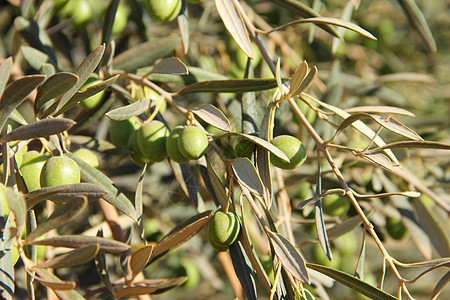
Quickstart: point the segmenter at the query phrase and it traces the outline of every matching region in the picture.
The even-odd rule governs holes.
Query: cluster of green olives
[[[161,121],[153,120],[141,126],[141,123],[138,117],[134,117],[123,121],[113,121],[110,131],[110,139],[114,144],[127,147],[134,152],[129,156],[136,164],[141,165],[148,163],[160,162],[169,157],[174,161],[178,163],[186,163],[191,160],[195,160],[201,157],[208,147],[208,139],[205,132],[196,126],[177,126],[171,132]]]
[[[42,154],[35,150],[30,150],[21,157],[20,171],[27,188],[28,192],[32,192],[41,188],[62,185],[79,183],[81,178],[78,164],[73,160],[67,157],[61,156],[54,156],[50,157]],[[73,152],[73,153],[80,158],[93,167],[98,168],[99,166],[99,161],[96,155],[91,150],[83,148],[81,148]]]
[[[231,244],[235,241],[239,233],[240,229],[240,224],[239,219],[235,213],[229,212],[226,213],[220,210],[217,210],[209,222],[208,235],[210,243],[213,248],[218,251],[226,251]]]

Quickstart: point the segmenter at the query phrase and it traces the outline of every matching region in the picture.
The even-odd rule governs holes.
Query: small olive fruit
[[[134,152],[129,155],[132,161],[137,165],[143,167],[146,163],[150,163],[149,159],[144,157],[139,149],[137,138],[137,130],[135,130],[130,133],[127,146]]]
[[[121,146],[126,147],[128,146],[128,142],[132,132],[137,130],[140,126],[140,121],[138,117],[134,116],[129,119],[121,121],[112,121],[110,129],[110,138],[111,142],[115,144]]]
[[[311,252],[314,262],[335,269],[340,267],[342,264],[342,258],[339,252],[337,251],[332,251],[333,254],[333,259],[330,261],[321,246],[320,243],[315,243],[312,247]],[[332,250],[335,248],[331,247]]]
[[[86,0],[68,0],[64,1],[56,1],[61,3],[54,6],[61,7],[59,13],[62,17],[67,18],[74,18],[73,24],[77,27],[82,27],[86,25],[93,17],[93,9],[90,1]]]
[[[199,128],[195,126],[186,126],[180,134],[178,141],[178,146],[181,153],[184,157],[191,160],[195,160],[199,158],[203,155],[206,150],[208,146],[208,139],[205,133]]]
[[[100,165],[99,162],[98,158],[96,154],[90,150],[85,148],[81,148],[76,150],[72,153],[75,155],[91,166],[95,168],[99,168]]]
[[[41,155],[38,151],[32,150],[27,152],[23,156],[23,160],[20,169],[21,174],[29,192],[31,192],[41,188],[40,179],[41,171],[45,163],[49,157]]]
[[[168,156],[174,161],[181,164],[182,163],[186,163],[190,160],[183,156],[179,149],[178,144],[179,137],[184,128],[184,126],[176,126],[171,132],[166,142],[166,148]]]
[[[137,140],[139,149],[143,157],[148,159],[152,162],[159,162],[163,160],[167,157],[166,146],[166,141],[169,134],[168,130],[162,122],[156,120],[152,120],[152,121],[140,127],[137,132]]]
[[[112,28],[112,33],[115,34],[120,34],[126,27],[128,19],[128,15],[125,7],[123,4],[119,3],[116,12]]]
[[[40,177],[40,183],[42,187],[48,187],[62,185],[71,184],[75,184],[80,182],[80,170],[76,162],[68,157],[55,156],[48,159],[45,163],[42,169]]]
[[[230,212],[226,213],[222,211],[218,210],[214,214],[209,223],[209,229],[208,233],[210,244],[211,242],[212,247],[218,251],[226,251],[231,244],[235,241],[239,233],[240,227],[239,219],[234,213]]]
[[[104,90],[94,94],[94,95],[82,100],[79,104],[82,108],[87,109],[92,109],[98,106],[101,102],[103,96],[105,92],[104,93]],[[103,82],[95,76],[91,76],[82,87],[80,90],[83,91],[90,87],[99,83]]]
[[[334,216],[342,216],[346,214],[349,209],[351,204],[350,203],[349,199],[345,197],[338,194],[332,194],[328,196],[327,196],[322,199],[323,210],[327,215]]]
[[[182,4],[182,0],[145,0],[145,7],[146,11],[151,18],[155,21],[159,22],[163,22],[170,21],[176,18],[179,14],[181,10]]]
[[[296,138],[292,136],[286,135],[281,135],[274,138],[271,143],[277,147],[287,156],[290,161],[289,163],[284,161],[280,158],[271,153],[270,156],[270,160],[273,165],[282,169],[293,169],[295,168],[304,162],[307,156],[306,154],[306,150],[302,142]]]
[[[400,240],[404,238],[408,235],[408,232],[401,219],[400,218],[392,217],[386,217],[386,229],[388,233],[393,239]]]

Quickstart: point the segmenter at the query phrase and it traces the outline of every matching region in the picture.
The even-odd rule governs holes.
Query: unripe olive
[[[68,1],[56,1],[61,3],[66,2],[62,6],[60,11],[60,15],[65,18],[75,18],[73,23],[76,27],[80,27],[84,26],[92,19],[93,15],[93,9],[90,1],[86,0],[70,0]],[[57,7],[62,4],[56,4]]]
[[[174,161],[181,164],[182,163],[187,163],[189,160],[181,154],[178,144],[179,137],[184,128],[184,126],[176,126],[171,132],[166,142],[166,148],[168,156]]]
[[[320,244],[321,243],[317,243],[312,246],[312,256],[315,262],[322,265],[332,268],[336,269],[340,267],[342,263],[342,258],[338,251],[333,251],[333,259],[330,261],[326,255]]]
[[[342,216],[346,214],[350,207],[350,202],[348,198],[340,195],[338,194],[332,194],[328,196],[327,196],[322,199],[323,211],[326,214],[332,216]]]
[[[159,22],[163,22],[170,21],[176,18],[179,14],[181,10],[182,4],[182,0],[145,0],[145,7],[146,11],[151,18],[155,21]]]
[[[408,235],[408,232],[401,219],[400,218],[390,217],[386,217],[386,229],[388,233],[393,239],[400,240],[404,238]]]
[[[277,147],[287,156],[290,161],[289,163],[284,161],[280,158],[271,153],[270,156],[270,160],[273,165],[282,169],[293,169],[303,163],[307,157],[305,148],[301,141],[296,138],[292,136],[286,135],[281,135],[274,138],[271,143]]]
[[[208,139],[205,133],[199,128],[195,126],[186,126],[181,133],[178,140],[178,146],[181,153],[186,158],[191,160],[195,160],[199,158],[203,155],[206,150],[208,146]]]
[[[104,90],[97,93],[92,96],[82,100],[79,104],[82,108],[87,109],[92,109],[96,107],[101,103],[103,95],[104,95],[105,91]],[[83,91],[92,86],[101,82],[103,82],[95,76],[91,76],[82,87],[79,91]]]
[[[246,68],[248,57],[242,50],[231,36],[230,35],[227,39],[226,44],[226,48],[229,55],[231,56],[232,62],[234,64],[240,69],[242,70]],[[254,57],[251,61],[253,66],[256,66],[260,62],[262,57],[261,56],[260,51],[256,44],[253,43],[251,44],[254,56]]]
[[[169,134],[168,130],[162,122],[156,120],[152,120],[151,122],[144,125],[139,128],[137,132],[137,140],[139,149],[143,157],[148,159],[152,162],[159,162],[163,160],[167,157],[166,146],[166,141]]]
[[[80,148],[73,152],[73,154],[74,154],[85,162],[91,166],[95,168],[99,168],[100,165],[99,162],[98,158],[96,154],[90,150],[85,148]]]
[[[38,151],[33,150],[28,152],[23,155],[23,160],[22,165],[20,169],[22,176],[27,187],[28,192],[31,192],[41,188],[40,179],[41,171],[48,158],[49,157],[41,155]]]
[[[134,152],[129,155],[132,161],[137,165],[143,167],[146,163],[150,163],[150,159],[143,157],[143,156],[139,148],[137,138],[137,130],[133,130],[130,134],[128,141],[128,148],[129,148]]]
[[[16,161],[17,166],[20,168],[21,164],[22,166],[23,154],[28,151],[28,147],[27,145],[23,145],[15,154],[14,157]],[[4,175],[3,170],[3,164],[1,159],[0,162],[0,176],[2,176]],[[12,151],[14,150],[9,150]]]
[[[126,27],[128,19],[128,15],[124,5],[120,4],[119,2],[115,16],[112,28],[112,33],[115,34],[120,34]]]
[[[62,185],[71,184],[75,184],[80,182],[80,171],[79,167],[76,162],[71,159],[67,157],[54,156],[48,159],[45,163],[43,167],[41,172],[40,179],[41,187],[48,187]]]
[[[140,121],[138,117],[134,116],[129,119],[121,121],[112,121],[110,129],[110,138],[111,142],[115,144],[120,146],[127,147],[129,139],[133,131],[136,131],[140,126]]]
[[[212,246],[218,251],[226,251],[231,244],[235,241],[239,233],[240,229],[240,225],[238,217],[234,213],[230,212],[226,213],[222,211],[218,210],[214,214],[209,223],[209,227],[208,232],[209,240]]]

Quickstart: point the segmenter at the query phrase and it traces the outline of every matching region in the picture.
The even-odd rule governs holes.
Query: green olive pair
[[[213,248],[218,251],[226,251],[231,244],[235,241],[239,233],[240,229],[240,224],[237,215],[231,212],[226,213],[218,209],[214,214],[209,223],[208,235],[210,243]]]

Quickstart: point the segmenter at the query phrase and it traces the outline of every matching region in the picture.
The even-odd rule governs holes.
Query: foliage
[[[170,1],[176,8],[155,22],[145,11],[153,8],[152,0],[108,1],[51,1],[11,1],[0,4],[0,138],[2,158],[0,200],[2,230],[0,264],[1,297],[7,299],[57,297],[64,299],[142,297],[197,299],[214,297],[247,299],[348,299],[364,295],[372,299],[433,298],[443,295],[449,279],[450,241],[448,228],[449,154],[448,110],[449,64],[447,29],[450,21],[443,1],[319,1],[275,0],[259,1],[243,0]],[[42,163],[51,156],[71,158],[80,168],[81,182],[39,188],[38,182],[30,187],[21,155],[28,150]],[[289,164],[285,151],[270,142],[280,135],[294,136],[306,150],[307,160],[290,171],[272,166],[270,160]],[[233,217],[230,228],[216,228],[235,241],[215,251],[208,238],[208,224],[217,208]],[[196,137],[207,135],[193,156],[179,152],[178,134],[168,135],[175,128],[194,128]],[[156,129],[138,134],[155,121],[164,132],[156,151],[150,142]],[[76,149],[88,149],[95,153],[101,164],[85,161]],[[94,95],[98,97],[94,105],[79,104]],[[192,147],[187,136],[182,147]],[[171,144],[167,159],[166,142]]]

